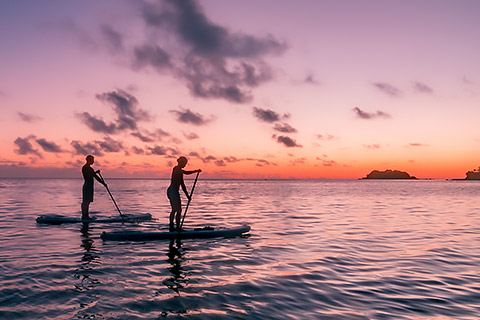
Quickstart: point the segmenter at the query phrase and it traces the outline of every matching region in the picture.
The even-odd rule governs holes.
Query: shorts
[[[86,185],[84,184],[82,188],[82,197],[83,203],[92,202],[94,201],[94,191],[93,186]]]
[[[181,211],[181,200],[179,192],[180,191],[174,188],[170,187],[167,190],[167,196],[170,201],[171,206],[173,211],[177,212],[180,211]]]

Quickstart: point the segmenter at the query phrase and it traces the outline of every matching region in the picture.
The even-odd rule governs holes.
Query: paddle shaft
[[[184,215],[183,215],[181,223],[178,229],[178,231],[179,233],[183,225],[188,208],[192,198],[193,194],[198,178],[200,172],[197,172],[197,174],[193,185],[192,188],[190,195],[190,197],[188,201],[186,206]]]
[[[122,218],[125,216],[121,213],[121,212],[114,198],[105,182],[103,177],[99,171],[98,173],[99,175],[102,180],[105,184],[106,189],[112,200],[117,210]]]

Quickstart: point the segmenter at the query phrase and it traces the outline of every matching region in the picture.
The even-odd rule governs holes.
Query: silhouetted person
[[[189,195],[184,183],[183,174],[192,174],[197,172],[201,172],[201,169],[190,171],[182,170],[186,165],[188,161],[187,158],[183,156],[177,159],[178,165],[173,168],[170,185],[167,190],[167,195],[170,202],[172,208],[169,219],[170,223],[169,227],[170,231],[174,231],[180,229],[182,207],[181,206],[181,200],[179,190],[180,186],[189,200],[191,199],[191,195]],[[174,218],[176,221],[176,228],[175,230],[174,223]]]
[[[87,220],[91,219],[89,215],[89,206],[92,201],[93,203],[94,195],[94,178],[99,182],[105,186],[106,184],[97,174],[91,166],[94,162],[94,158],[91,154],[86,157],[86,164],[82,168],[82,172],[84,180],[82,191],[82,202],[81,206],[82,214],[82,219]]]

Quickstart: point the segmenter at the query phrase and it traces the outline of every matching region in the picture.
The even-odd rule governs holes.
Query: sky
[[[186,169],[203,169],[203,178],[275,179],[284,178],[313,179],[358,179],[375,170],[402,170],[420,178],[445,179],[465,177],[465,172],[480,167],[480,62],[480,25],[478,21],[480,2],[473,0],[378,1],[190,0],[141,1],[109,0],[100,1],[18,0],[0,2],[0,177],[81,177],[80,169],[89,153],[95,156],[95,169],[101,169],[105,177],[168,178],[177,158],[182,155],[190,159]]]

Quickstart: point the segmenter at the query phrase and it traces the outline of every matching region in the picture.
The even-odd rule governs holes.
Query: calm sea
[[[0,319],[381,319],[480,319],[480,183],[463,181],[199,181],[185,223],[185,227],[210,226],[232,226],[247,223],[253,228],[248,236],[226,239],[136,242],[103,242],[99,237],[102,231],[127,229],[156,230],[167,227],[169,207],[165,194],[168,180],[109,180],[109,186],[123,213],[151,213],[156,220],[140,224],[92,225],[87,229],[77,225],[44,226],[35,224],[36,215],[51,213],[79,216],[82,180],[2,179],[0,183]],[[95,201],[91,207],[94,215],[116,215],[115,208],[102,186],[97,183]],[[192,181],[186,182],[190,190]]]

